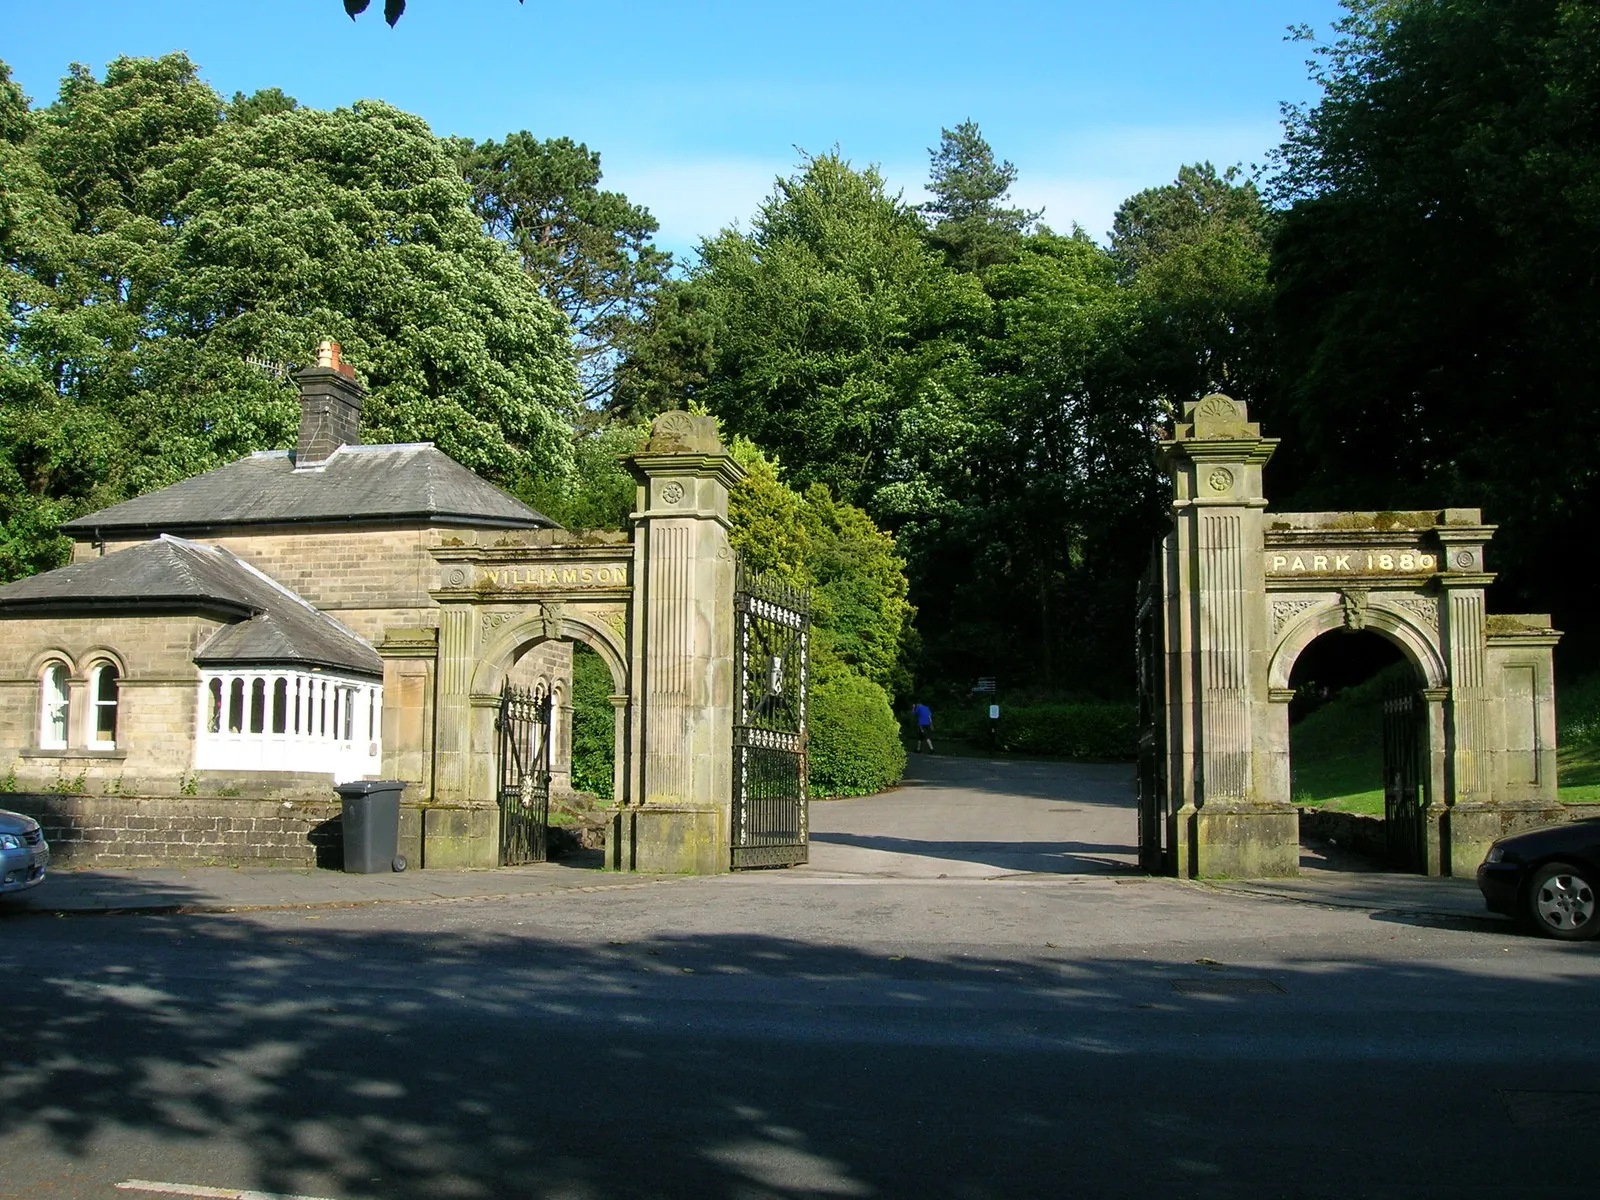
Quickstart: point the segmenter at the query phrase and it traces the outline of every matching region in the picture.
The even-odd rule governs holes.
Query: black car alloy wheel
[[[1566,940],[1578,940],[1593,937],[1600,929],[1600,905],[1597,901],[1595,881],[1588,870],[1557,862],[1544,865],[1531,876],[1525,893],[1524,914],[1536,931],[1546,936]]]

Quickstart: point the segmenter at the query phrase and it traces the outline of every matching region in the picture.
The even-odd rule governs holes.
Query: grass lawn
[[[1600,803],[1600,739],[1591,734],[1588,738],[1566,745],[1559,745],[1558,753],[1560,796],[1564,803]]]
[[[1291,728],[1291,797],[1295,804],[1322,806],[1355,813],[1383,815],[1381,711],[1383,677],[1347,690]]]
[[[1383,675],[1350,689],[1291,728],[1292,796],[1295,803],[1377,815],[1383,815],[1381,710]],[[1586,679],[1557,698],[1562,723],[1558,739],[1559,795],[1563,803],[1600,803],[1600,722],[1595,715],[1600,706],[1600,681]]]

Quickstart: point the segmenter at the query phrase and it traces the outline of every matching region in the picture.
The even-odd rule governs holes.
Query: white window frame
[[[61,659],[49,659],[39,672],[39,700],[38,745],[41,750],[65,750],[69,746],[71,707],[71,666]],[[53,682],[58,676],[59,684]]]
[[[118,742],[118,733],[122,715],[120,706],[122,674],[116,663],[106,660],[100,660],[90,669],[87,695],[88,713],[87,746],[94,750],[116,750]],[[109,739],[102,737],[100,726],[101,714],[108,707],[111,711],[111,735]],[[114,690],[112,698],[108,701],[101,697],[102,686],[107,671],[112,673]]]
[[[253,669],[202,669],[198,685],[194,769],[242,772],[305,772],[333,774],[335,784],[376,776],[380,769],[382,684],[378,680],[331,672],[289,668],[266,667]],[[365,708],[367,722],[358,717]]]

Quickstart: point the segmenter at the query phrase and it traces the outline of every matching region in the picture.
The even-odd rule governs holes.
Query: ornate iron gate
[[[507,683],[502,690],[497,727],[499,735],[499,772],[498,795],[501,818],[501,864],[507,866],[546,861],[547,849],[548,808],[551,776],[551,696],[544,688],[522,689]]]
[[[742,563],[737,565],[735,650],[736,700],[733,754],[732,869],[800,864],[808,859],[807,697],[810,614],[808,593],[748,571]]]
[[[1389,686],[1383,701],[1383,749],[1386,840],[1391,861],[1405,870],[1420,871],[1425,869],[1424,835],[1427,804],[1426,739],[1424,735],[1425,703],[1413,680],[1406,677]]]
[[[1162,640],[1162,583],[1158,542],[1138,590],[1136,625],[1136,663],[1139,703],[1137,786],[1139,859],[1141,869],[1153,874],[1164,873],[1174,866],[1168,861],[1167,812],[1167,788],[1166,705]]]

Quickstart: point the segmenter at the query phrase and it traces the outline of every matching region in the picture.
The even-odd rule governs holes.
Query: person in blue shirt
[[[917,751],[922,751],[925,746],[930,754],[934,750],[931,739],[932,715],[928,706],[919,702],[913,705],[912,716],[918,728],[919,739],[917,746]]]

